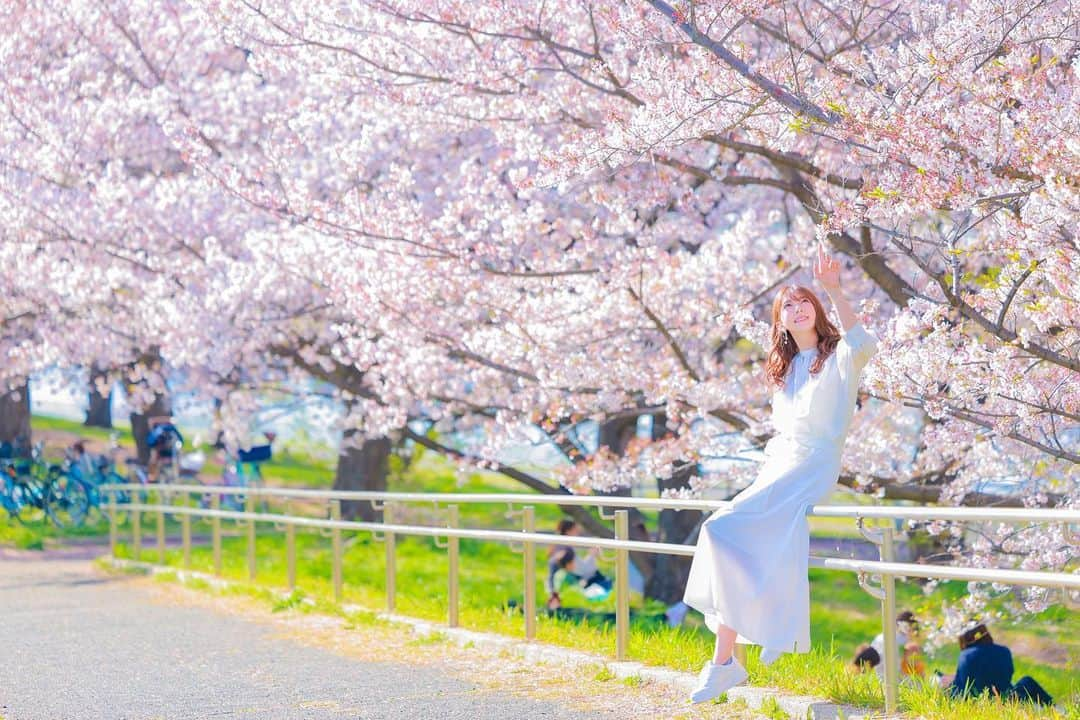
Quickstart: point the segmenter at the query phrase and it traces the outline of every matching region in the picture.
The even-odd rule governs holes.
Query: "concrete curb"
[[[621,662],[586,652],[460,628],[450,628],[442,624],[393,613],[379,612],[376,617],[408,627],[420,637],[441,634],[460,647],[475,647],[487,650],[510,652],[532,663],[549,663],[567,666],[604,666],[618,679],[635,677],[676,688],[689,694],[696,683],[696,675],[634,662]],[[839,704],[813,697],[788,694],[775,689],[752,686],[739,686],[727,692],[728,700],[743,700],[751,708],[760,711],[766,701],[771,700],[793,720],[879,720],[885,716],[883,712]],[[204,573],[160,566],[145,562],[105,557],[100,562],[122,570],[142,570],[151,575],[174,573],[183,583],[194,578],[220,590],[251,584],[228,580]],[[341,606],[345,612],[370,612],[370,608],[350,604]],[[289,594],[278,591],[283,599]]]

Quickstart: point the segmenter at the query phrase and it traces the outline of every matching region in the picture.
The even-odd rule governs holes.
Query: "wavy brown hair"
[[[797,344],[790,332],[783,327],[780,316],[784,302],[790,297],[809,300],[815,311],[815,330],[818,336],[817,348],[818,354],[810,368],[811,374],[817,374],[834,351],[841,336],[837,327],[830,321],[824,308],[814,292],[804,286],[790,285],[782,288],[775,297],[772,309],[771,347],[768,356],[766,367],[766,374],[771,383],[779,387],[783,386],[793,359],[799,350]]]

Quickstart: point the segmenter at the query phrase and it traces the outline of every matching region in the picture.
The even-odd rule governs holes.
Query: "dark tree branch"
[[[693,43],[705,48],[740,75],[763,90],[785,107],[800,115],[804,115],[829,125],[839,122],[841,118],[838,114],[821,108],[809,101],[797,96],[782,86],[752,69],[742,60],[720,43],[702,32],[682,13],[663,0],[648,0],[649,4],[664,15],[686,35]]]

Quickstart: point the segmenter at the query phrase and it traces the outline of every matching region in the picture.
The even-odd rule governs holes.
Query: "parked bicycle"
[[[65,453],[65,469],[68,475],[81,484],[86,491],[88,499],[88,513],[93,510],[103,519],[109,519],[108,499],[99,487],[105,484],[122,484],[135,481],[132,477],[121,474],[117,469],[117,456],[120,450],[117,433],[113,433],[110,438],[110,446],[106,453],[97,455],[88,453],[82,441],[76,441]],[[130,502],[130,495],[126,492],[117,493],[117,502],[122,503]]]
[[[47,496],[44,488],[39,485],[29,472],[28,461],[12,457],[11,445],[4,443],[7,447],[0,450],[0,473],[3,485],[0,491],[0,502],[10,517],[24,524],[38,523],[46,517],[45,509]]]
[[[40,522],[47,518],[58,528],[75,527],[84,522],[89,506],[89,498],[86,486],[76,478],[68,474],[64,466],[44,461],[43,455],[44,443],[38,442],[31,450],[27,459],[25,452],[6,443],[0,447],[0,465],[3,477],[3,490],[0,494],[0,502],[11,517],[23,523]]]

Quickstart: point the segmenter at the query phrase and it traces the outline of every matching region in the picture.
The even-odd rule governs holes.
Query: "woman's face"
[[[780,321],[785,330],[795,334],[815,328],[816,314],[814,307],[809,298],[791,293],[783,301],[780,314]]]

